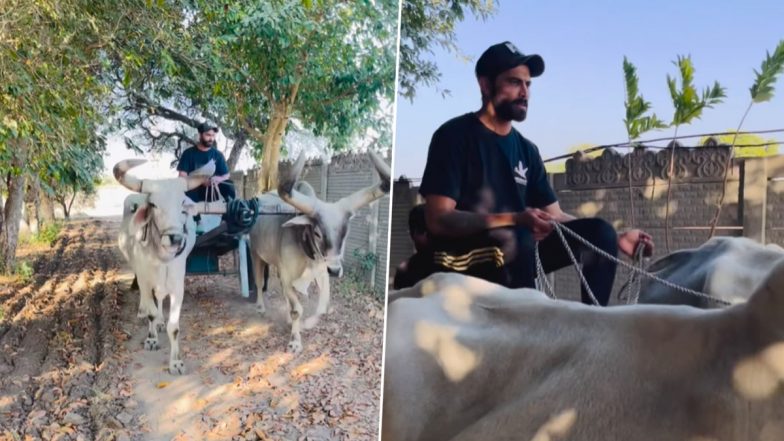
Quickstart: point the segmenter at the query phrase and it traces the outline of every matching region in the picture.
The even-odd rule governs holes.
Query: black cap
[[[213,130],[217,133],[219,132],[219,128],[215,125],[208,122],[205,122],[198,125],[197,129],[200,135],[208,131]]]
[[[501,73],[505,71],[521,65],[525,65],[529,68],[531,77],[539,77],[544,71],[544,62],[541,56],[536,54],[526,55],[520,52],[518,48],[510,42],[506,41],[492,46],[482,54],[477,62],[475,70],[477,78],[483,76],[494,78]]]

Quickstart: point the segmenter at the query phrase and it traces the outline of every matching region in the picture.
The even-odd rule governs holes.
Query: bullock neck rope
[[[150,219],[144,226],[142,230],[142,236],[141,240],[143,243],[147,241],[149,230],[152,226],[155,228],[154,236],[158,237],[158,240],[161,240],[161,232],[156,223],[154,216],[150,212]],[[187,223],[183,225],[183,229],[184,237],[181,245],[178,249],[176,255],[175,253],[175,258],[180,256],[183,252],[187,246],[188,236]]]
[[[598,306],[599,304],[589,286],[581,271],[579,263],[569,247],[566,237],[564,233],[569,235],[593,251],[606,258],[627,269],[638,276],[636,283],[638,287],[637,292],[634,297],[635,303],[639,295],[639,276],[643,276],[654,280],[664,285],[683,293],[703,298],[713,302],[727,306],[732,305],[728,302],[692,289],[680,286],[644,270],[641,265],[638,266],[625,262],[597,247],[567,227],[555,221],[551,221],[554,229],[560,238],[575,268],[583,286],[594,304]],[[536,243],[535,255],[537,271],[537,279],[542,279],[540,285],[550,290],[549,294],[554,298],[553,289],[546,277],[540,257],[538,248],[539,242]],[[641,252],[638,248],[637,253]]]
[[[639,272],[629,271],[629,277],[626,283],[621,289],[618,294],[619,299],[625,299],[627,304],[637,304],[638,302],[641,290],[641,278]],[[644,271],[644,257],[645,245],[639,244],[635,251],[633,261],[634,266],[640,271]]]

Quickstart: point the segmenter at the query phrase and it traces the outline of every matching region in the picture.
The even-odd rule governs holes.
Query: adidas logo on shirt
[[[514,176],[515,182],[521,185],[527,185],[527,168],[520,160],[518,164],[514,169]]]

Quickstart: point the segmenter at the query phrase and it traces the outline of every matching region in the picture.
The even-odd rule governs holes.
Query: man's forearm
[[[427,223],[429,229],[433,234],[450,237],[459,237],[477,234],[490,229],[504,227],[515,226],[517,213],[511,213],[483,214],[457,210],[453,210],[446,213],[441,213],[434,216],[428,216]]]

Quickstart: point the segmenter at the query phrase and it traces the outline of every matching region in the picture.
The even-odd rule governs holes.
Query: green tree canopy
[[[465,58],[457,45],[455,35],[455,25],[465,18],[467,11],[484,20],[495,12],[496,0],[450,0],[440,1],[418,0],[403,0],[401,4],[401,26],[399,64],[399,95],[412,100],[416,93],[416,88],[420,85],[431,86],[436,85],[441,75],[438,67],[428,56],[437,47]]]
[[[329,139],[332,149],[344,149],[368,134],[381,138],[382,145],[390,145],[397,34],[398,1],[359,2],[290,0],[219,2],[215,0],[164,1],[160,0],[40,0],[36,1],[6,0],[0,19],[0,175],[9,188],[0,215],[0,267],[13,259],[17,221],[8,216],[20,217],[26,179],[39,177],[43,188],[91,188],[90,173],[101,173],[96,165],[105,147],[103,140],[109,131],[129,132],[129,145],[160,149],[188,146],[195,139],[194,127],[205,118],[215,121],[240,148],[250,141],[256,157],[263,157],[263,189],[274,187],[282,139],[293,119],[306,130]],[[169,133],[154,125],[162,119],[177,123]]]
[[[163,148],[192,143],[195,131],[189,129],[205,118],[218,123],[229,137],[249,141],[255,157],[262,160],[262,189],[274,187],[282,139],[294,118],[315,135],[329,138],[332,149],[339,150],[352,146],[357,137],[371,133],[381,137],[384,145],[391,145],[391,121],[396,55],[398,1],[358,2],[283,0],[268,2],[242,1],[229,3],[212,0],[194,0],[180,16],[172,12],[161,38],[148,36],[149,32],[131,35],[140,43],[135,45],[149,48],[150,54],[133,54],[143,62],[126,63],[125,57],[116,59],[117,78],[122,80],[126,127],[140,130],[142,143],[157,142]],[[169,133],[149,130],[155,118],[165,118],[180,123],[181,127]],[[151,57],[159,51],[161,57]]]
[[[92,145],[100,155],[102,146],[91,144],[104,120],[106,97],[110,88],[102,80],[101,72],[104,65],[108,31],[116,22],[101,14],[108,8],[110,2],[91,2],[79,0],[61,1],[42,0],[38,1],[9,0],[4,3],[0,21],[0,109],[0,174],[6,182],[7,197],[0,218],[0,271],[13,269],[23,199],[27,181],[42,176],[53,179],[52,169],[74,145]]]

